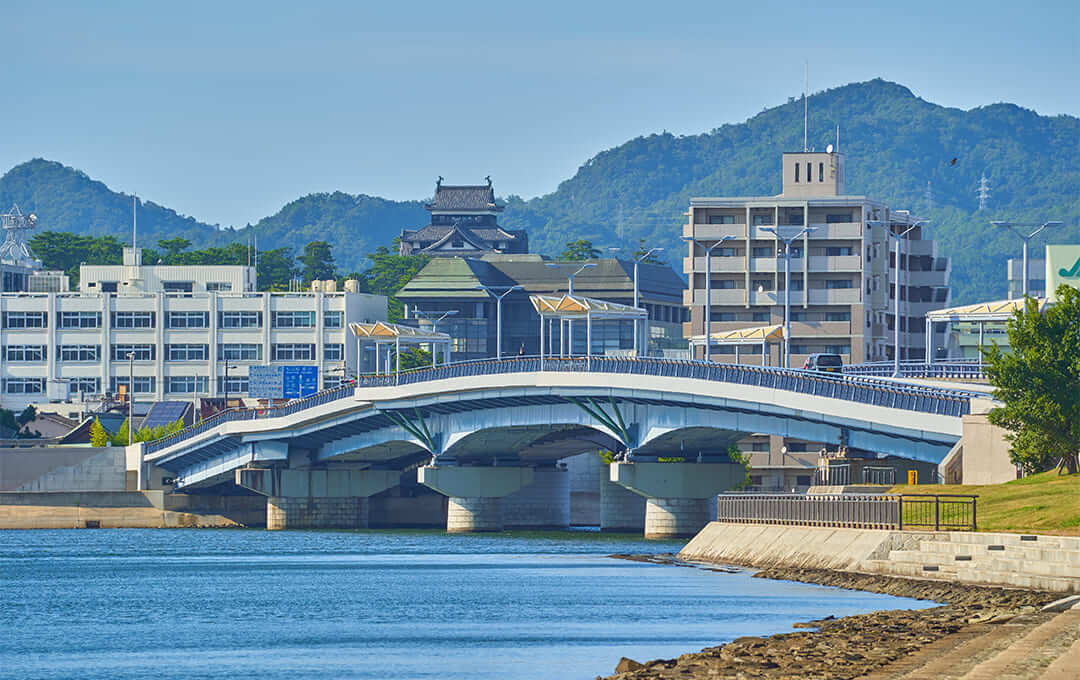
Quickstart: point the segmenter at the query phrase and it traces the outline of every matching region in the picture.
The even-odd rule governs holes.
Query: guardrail
[[[976,381],[985,379],[982,364],[977,360],[965,360],[961,361],[945,361],[932,363],[912,362],[901,362],[899,366],[900,370],[899,377],[908,378],[929,378]],[[869,363],[845,365],[842,372],[847,375],[890,377],[894,375],[895,367],[894,362],[867,362]]]
[[[516,357],[499,360],[476,360],[386,374],[362,375],[352,384],[324,391],[279,407],[260,409],[229,409],[190,427],[146,445],[146,453],[152,453],[225,422],[289,415],[298,411],[361,393],[364,388],[404,385],[454,378],[533,372],[579,372],[644,375],[689,378],[779,389],[866,404],[958,417],[970,413],[970,398],[982,396],[977,393],[897,383],[893,381],[793,369],[713,363],[699,360],[617,357],[563,358]]]
[[[872,495],[856,494],[833,495],[801,494],[723,494],[718,497],[717,520],[723,522],[807,526],[882,529],[976,530],[976,496],[893,494]]]

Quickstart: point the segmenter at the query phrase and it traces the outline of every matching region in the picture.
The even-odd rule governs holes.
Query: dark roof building
[[[404,286],[397,296],[405,304],[408,323],[428,324],[421,315],[437,315],[447,311],[457,312],[439,322],[438,330],[452,335],[452,360],[480,359],[495,356],[497,340],[497,312],[495,299],[479,286],[495,287],[500,292],[513,285],[522,287],[506,295],[502,303],[503,355],[539,354],[538,316],[529,300],[530,294],[562,294],[568,292],[568,277],[586,262],[553,262],[533,254],[511,255],[490,254],[479,258],[436,258]],[[681,323],[688,318],[682,299],[685,283],[670,266],[642,263],[638,272],[640,305],[648,311],[651,350],[654,354],[663,349],[685,348]],[[633,303],[633,262],[603,257],[588,261],[593,265],[574,277],[574,294],[628,305]],[[633,345],[633,323],[629,321],[595,321],[593,325],[593,353],[597,355],[629,353]],[[574,352],[584,354],[586,341],[584,323],[574,327]],[[562,343],[557,327],[551,340],[557,352]]]
[[[490,177],[485,185],[443,185],[441,176],[437,181],[434,199],[424,207],[431,213],[431,224],[415,230],[403,229],[400,240],[400,255],[422,254],[438,257],[474,257],[489,253],[528,253],[528,239],[525,230],[505,230],[497,224],[497,216],[504,208],[496,202]]]

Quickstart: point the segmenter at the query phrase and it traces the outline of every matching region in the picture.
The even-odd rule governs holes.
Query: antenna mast
[[[808,89],[808,62],[804,62],[804,144],[803,149],[804,153],[808,151],[807,138],[808,114],[808,105],[807,101]]]
[[[132,248],[134,252],[136,245],[137,217],[136,209],[137,205],[137,195],[133,195],[133,215],[132,238]]]
[[[978,210],[982,211],[986,210],[991,193],[989,181],[984,172],[981,176],[978,188],[976,193],[979,200],[979,206]]]

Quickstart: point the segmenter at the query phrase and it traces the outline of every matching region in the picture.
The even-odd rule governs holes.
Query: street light
[[[426,312],[417,308],[413,308],[413,313],[432,322],[432,334],[434,335],[437,331],[437,324],[448,316],[456,315],[459,310],[449,310],[441,313],[435,312]],[[436,344],[433,340],[431,343],[432,361],[432,367],[435,368],[437,364],[437,353]]]
[[[783,360],[785,368],[790,368],[790,272],[791,244],[800,237],[817,229],[816,227],[804,227],[795,235],[788,238],[781,236],[776,227],[762,226],[761,230],[774,235],[779,240],[783,241],[785,245],[785,302]]]
[[[704,319],[705,325],[705,349],[704,356],[706,362],[711,361],[711,357],[710,353],[711,347],[711,255],[713,250],[728,241],[737,238],[732,235],[726,235],[720,237],[717,241],[710,246],[706,246],[698,242],[696,238],[684,236],[683,240],[689,242],[693,245],[699,245],[705,250],[706,256],[705,268],[706,268],[705,284],[706,292],[706,298]],[[693,253],[690,254],[693,262]],[[693,280],[690,285],[693,286]]]
[[[574,295],[573,288],[573,281],[576,276],[580,274],[586,269],[596,267],[596,263],[587,262],[582,264],[578,270],[568,275],[568,295],[572,297]],[[568,333],[567,352],[571,357],[573,353],[572,345],[573,337],[573,319],[568,319]],[[561,269],[564,263],[547,263],[546,266],[552,268]],[[569,263],[572,267],[574,263]]]
[[[478,285],[476,289],[485,291],[496,298],[497,302],[497,359],[501,360],[502,354],[502,334],[501,311],[501,306],[503,298],[514,291],[523,289],[522,285],[502,286],[492,286]],[[500,295],[496,290],[504,290]]]
[[[228,409],[229,387],[228,377],[228,373],[230,369],[235,369],[238,367],[234,365],[231,366],[227,361],[224,367],[224,405],[226,410]]]
[[[129,352],[127,356],[129,363],[128,403],[128,446],[133,445],[133,433],[134,427],[133,412],[134,390],[133,369],[134,353]]]
[[[665,247],[655,247],[650,249],[638,257],[634,257],[633,278],[633,305],[636,309],[639,305],[638,265],[647,259],[654,253],[664,252]],[[633,320],[634,328],[634,352],[636,357],[638,355],[639,339],[639,334],[638,325],[639,321],[636,316]],[[648,340],[646,337],[645,342],[645,353],[648,354]],[[609,248],[609,250],[616,251],[621,250],[620,248]]]
[[[1020,224],[1002,220],[990,222],[995,226],[1008,228],[1019,236],[1023,242],[1023,260],[1022,271],[1023,281],[1022,288],[1023,296],[1027,298],[1029,281],[1028,268],[1028,263],[1029,241],[1035,236],[1048,227],[1057,227],[1063,224],[1061,221],[1049,221],[1045,222],[1040,225],[1034,224]],[[1034,231],[1026,235],[1016,228],[1037,227]]]

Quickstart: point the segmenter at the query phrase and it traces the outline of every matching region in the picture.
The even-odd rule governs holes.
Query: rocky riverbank
[[[915,611],[905,610],[883,611],[837,619],[829,618],[796,626],[814,629],[765,637],[742,637],[727,644],[669,659],[640,663],[624,658],[608,680],[649,680],[792,679],[844,680],[862,677],[974,623],[1003,623],[1016,617],[1033,615],[1042,606],[1059,598],[1056,594],[809,569],[771,568],[756,572],[756,577],[805,582],[947,603],[939,607]],[[671,555],[653,556],[614,555],[619,558],[720,570],[724,568],[684,563]]]

